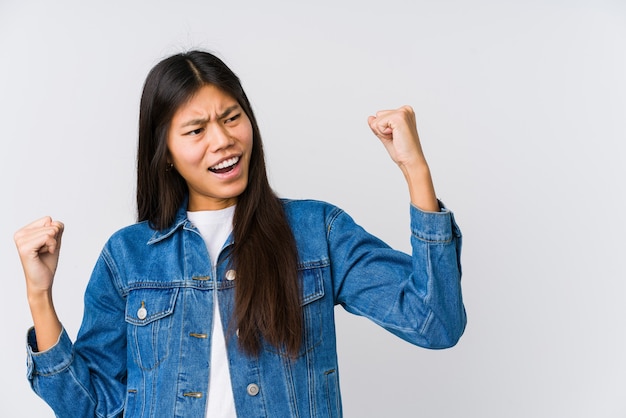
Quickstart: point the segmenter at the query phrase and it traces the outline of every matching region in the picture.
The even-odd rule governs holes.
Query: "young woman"
[[[428,165],[422,152],[412,109],[407,106],[369,116],[369,126],[404,174],[409,188],[412,256],[393,250],[360,227],[343,211],[322,201],[278,199],[268,184],[260,133],[249,102],[236,75],[220,59],[205,51],[191,51],[166,58],[151,70],[145,83],[140,108],[137,184],[138,222],[115,233],[104,246],[87,287],[83,322],[75,342],[71,342],[55,312],[51,292],[61,244],[63,224],[46,216],[19,230],[14,236],[25,274],[28,300],[35,326],[28,334],[28,376],[34,389],[60,417],[337,417],[342,415],[339,385],[333,308],[339,304],[352,313],[365,316],[410,343],[434,349],[454,346],[464,331],[466,320],[460,285],[461,234],[451,214],[436,199]]]

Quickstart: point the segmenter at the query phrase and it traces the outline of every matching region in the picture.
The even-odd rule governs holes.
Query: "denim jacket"
[[[232,318],[237,267],[230,268],[227,259],[233,243],[229,238],[219,255],[217,273],[214,277],[204,241],[195,227],[187,219],[185,207],[181,207],[172,227],[156,232],[144,221],[116,232],[105,245],[95,266],[85,294],[84,317],[75,344],[63,330],[57,344],[45,352],[38,352],[33,329],[28,334],[28,376],[33,388],[53,409],[58,417],[204,417],[208,391],[213,303],[213,292],[217,291],[221,318]],[[266,343],[258,357],[248,356],[238,348],[236,330],[224,323],[233,393],[238,417],[342,417],[334,317],[334,306],[339,304],[352,313],[366,317],[408,342],[425,348],[438,349],[454,346],[463,333],[466,321],[460,286],[461,270],[460,263],[461,235],[450,211],[427,213],[410,206],[412,257],[392,249],[357,225],[345,212],[324,202],[305,200],[284,200],[284,207],[297,243],[305,333],[299,356],[294,359]]]

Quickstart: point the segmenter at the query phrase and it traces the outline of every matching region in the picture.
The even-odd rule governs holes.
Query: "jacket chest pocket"
[[[322,299],[324,295],[323,277],[324,269],[318,262],[314,264],[308,264],[300,268],[298,272],[301,287],[302,297],[301,302],[304,326],[303,338],[301,348],[298,354],[299,357],[312,350],[322,342],[323,329],[323,325]],[[277,350],[276,348],[266,343],[265,350],[283,356],[288,356],[284,349]]]
[[[130,291],[127,300],[125,318],[128,325],[128,344],[138,367],[145,370],[155,369],[169,354],[170,341],[172,330],[172,317],[179,288],[152,289],[137,289]]]

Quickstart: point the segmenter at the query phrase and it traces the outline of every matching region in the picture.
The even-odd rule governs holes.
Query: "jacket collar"
[[[187,212],[188,202],[188,195],[186,195],[176,213],[174,220],[169,227],[162,230],[156,230],[146,244],[151,245],[166,239],[175,233],[179,229],[185,229],[198,232],[196,227],[188,220]],[[225,247],[234,243],[233,233],[231,233],[228,238],[225,244]]]
[[[186,195],[183,200],[177,211],[173,222],[169,226],[162,230],[156,230],[152,236],[147,243],[149,245],[159,242],[167,238],[177,231],[179,228],[196,229],[188,220],[187,213],[188,199],[188,195]]]

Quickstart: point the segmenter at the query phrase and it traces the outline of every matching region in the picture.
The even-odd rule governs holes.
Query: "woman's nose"
[[[233,145],[234,141],[225,127],[219,126],[212,129],[209,138],[209,147],[210,151],[215,152],[219,151]]]

